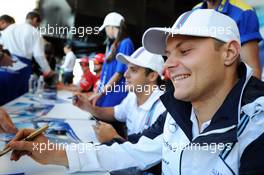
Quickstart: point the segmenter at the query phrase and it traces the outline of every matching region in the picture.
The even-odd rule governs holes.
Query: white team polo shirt
[[[7,27],[1,34],[0,44],[3,44],[4,48],[9,50],[11,54],[15,54],[15,55],[29,59],[33,59],[32,58],[33,55],[35,59],[39,65],[42,69],[42,70],[47,72],[51,70],[49,65],[45,57],[44,50],[44,41],[40,34],[38,30],[29,24],[30,23],[24,22],[26,23],[18,24],[13,24]]]
[[[139,106],[137,104],[137,98],[134,92],[129,92],[126,98],[118,105],[114,107],[114,113],[116,120],[123,122],[126,122],[126,124],[128,131],[128,135],[141,132],[145,129],[152,125],[157,119],[159,116],[161,114],[166,110],[161,101],[159,98],[164,92],[159,89],[155,89],[149,97],[146,102]],[[154,105],[153,105],[156,101],[158,102]]]
[[[64,63],[63,64],[61,67],[63,69],[64,69],[65,72],[72,72],[75,64],[76,57],[72,51],[70,51],[70,52],[66,54]]]

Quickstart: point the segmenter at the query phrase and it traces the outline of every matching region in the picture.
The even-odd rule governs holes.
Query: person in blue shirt
[[[111,107],[120,104],[122,100],[126,97],[127,93],[124,89],[125,85],[125,80],[123,75],[127,68],[127,66],[119,61],[116,60],[116,56],[118,53],[122,53],[126,55],[131,55],[134,50],[134,46],[131,39],[128,36],[127,28],[124,22],[124,17],[116,12],[111,12],[106,16],[102,25],[99,30],[101,31],[105,29],[106,34],[109,39],[115,39],[110,47],[106,52],[106,59],[103,65],[99,88],[99,92],[91,96],[89,100],[92,100],[94,105],[105,107]]]
[[[262,40],[261,35],[259,31],[259,22],[255,12],[252,7],[247,4],[241,0],[204,0],[203,2],[195,6],[194,9],[200,8],[203,9],[214,9],[219,12],[223,13],[232,18],[236,22],[239,29],[241,39],[242,49],[241,54],[243,59],[249,66],[253,68],[253,75],[258,78],[261,78],[261,68],[260,64],[259,51],[258,42]]]

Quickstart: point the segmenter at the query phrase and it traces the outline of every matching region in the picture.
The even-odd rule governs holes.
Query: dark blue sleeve
[[[121,42],[118,48],[118,52],[116,53],[122,53],[126,55],[130,55],[132,54],[134,50],[134,46],[132,42],[129,38],[127,38],[122,41]],[[119,61],[117,61],[116,70],[115,72],[118,72],[123,74],[126,71],[127,67],[127,66]]]
[[[258,41],[262,40],[261,33],[260,35],[259,28],[259,22],[256,14],[255,11],[251,10],[248,10],[244,12],[243,13],[240,17],[238,23],[237,22],[239,30],[241,39],[241,44],[243,44],[250,41],[254,41],[254,40]]]
[[[263,134],[259,137],[249,145],[247,147],[244,151],[242,155],[240,160],[239,175],[257,175],[264,174],[264,168],[263,164],[264,160],[264,134]]]

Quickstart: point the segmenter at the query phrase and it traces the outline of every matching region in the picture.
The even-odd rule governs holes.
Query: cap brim
[[[104,23],[99,29],[100,33],[105,27]]]
[[[138,66],[143,66],[141,64],[143,63],[139,63],[136,59],[132,58],[129,56],[125,55],[121,53],[119,53],[119,55],[118,53],[116,57],[117,59],[117,60],[127,65],[127,64],[131,63]]]
[[[208,33],[202,33],[199,31],[192,31],[180,30],[169,28],[149,28],[144,34],[142,40],[143,47],[148,51],[152,53],[163,55],[165,55],[167,38],[169,34],[176,35],[182,35],[198,37],[208,37],[215,38],[221,41],[226,42],[223,38],[217,37]],[[236,40],[239,44],[240,42]]]
[[[166,42],[167,36],[171,33],[171,29],[169,28],[149,28],[144,34],[142,40],[143,47],[148,51],[152,53],[163,55],[165,55]]]

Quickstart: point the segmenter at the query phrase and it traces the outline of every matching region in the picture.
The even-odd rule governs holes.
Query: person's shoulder
[[[132,42],[131,38],[127,37],[128,38],[124,38],[120,43],[121,45],[132,44],[134,43]]]
[[[71,58],[76,59],[76,56],[73,51],[70,51],[68,54]]]
[[[241,0],[230,0],[229,3],[233,6],[238,8],[242,10],[242,11],[253,10],[253,7],[252,7],[248,4],[244,2]]]
[[[35,36],[40,37],[40,34],[37,28],[34,27],[30,24],[26,22],[19,24],[18,24],[15,28],[23,33],[28,34],[32,34],[32,36]]]

